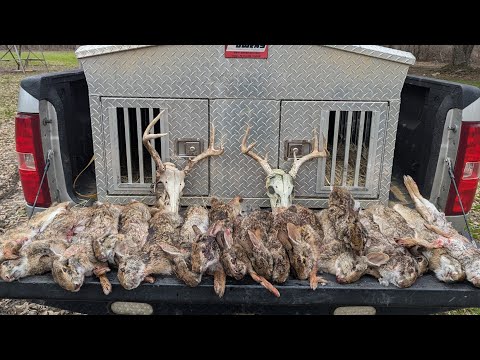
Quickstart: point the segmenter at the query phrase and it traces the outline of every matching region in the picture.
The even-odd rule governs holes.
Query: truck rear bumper
[[[14,283],[6,283],[0,280],[0,298],[42,299],[49,303],[54,302],[58,304],[80,302],[92,304],[96,302],[107,307],[116,301],[149,303],[155,309],[155,313],[233,313],[237,312],[258,313],[332,313],[336,308],[344,306],[371,306],[377,309],[377,313],[396,312],[408,313],[429,312],[457,308],[480,307],[480,290],[467,283],[451,284],[440,283],[433,275],[422,276],[411,288],[400,289],[393,286],[383,287],[376,279],[366,276],[356,283],[345,285],[337,284],[333,276],[325,275],[330,282],[325,286],[320,286],[314,291],[309,288],[307,281],[291,280],[277,287],[281,294],[281,298],[276,298],[261,286],[249,280],[239,281],[228,281],[223,299],[218,298],[214,292],[212,278],[205,278],[197,288],[191,288],[171,277],[158,278],[154,284],[143,284],[137,289],[130,291],[123,289],[116,278],[116,273],[109,273],[109,277],[113,288],[111,295],[105,296],[102,292],[98,279],[88,278],[79,292],[75,293],[68,292],[58,286],[49,275],[26,278]],[[387,309],[390,311],[378,311],[378,309]]]

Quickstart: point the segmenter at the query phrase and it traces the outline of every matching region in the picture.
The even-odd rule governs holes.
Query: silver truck
[[[181,205],[208,204],[211,197],[226,199],[241,195],[247,207],[270,207],[262,169],[240,151],[240,142],[247,126],[252,126],[251,141],[257,141],[255,152],[262,154],[268,153],[271,166],[289,170],[295,153],[298,158],[310,152],[314,129],[323,137],[330,156],[305,163],[295,179],[294,202],[313,208],[323,208],[333,185],[346,186],[361,204],[398,202],[407,203],[409,198],[401,180],[403,174],[411,175],[424,195],[444,212],[459,231],[466,231],[465,217],[472,207],[480,171],[480,88],[406,74],[416,59],[409,53],[378,46],[356,45],[314,45],[302,46],[266,45],[168,46],[97,45],[78,47],[76,54],[81,64],[81,70],[35,76],[24,79],[21,84],[16,122],[16,144],[19,157],[19,171],[29,212],[34,204],[38,211],[56,201],[84,202],[91,198],[117,203],[138,199],[152,205],[154,199],[155,165],[142,144],[142,135],[150,121],[163,110],[163,118],[154,131],[169,134],[153,143],[162,160],[182,166],[206,147],[212,123],[225,146],[225,153],[199,164],[186,179]],[[248,295],[256,285],[229,284],[233,292],[222,301],[226,312],[240,308],[263,313],[275,302],[273,309],[302,305],[306,312],[332,312],[340,305],[372,305],[380,312],[415,308],[424,311],[480,304],[480,296],[468,285],[460,285],[437,297],[424,296],[440,286],[428,275],[409,289],[382,288],[369,279],[362,279],[359,284],[327,287],[310,293],[297,282],[286,283],[281,300],[270,299],[259,293],[255,303]],[[146,284],[132,293],[116,288],[105,302],[149,300],[155,309],[178,309],[179,303],[191,312],[218,301],[207,292],[187,289],[171,278],[164,283]],[[87,299],[97,285],[93,279],[79,294],[37,292],[19,284],[4,284],[0,287],[25,288],[18,296],[57,301]],[[446,301],[449,291],[463,291],[467,295],[454,304]],[[169,291],[191,296],[189,300],[180,300]],[[46,278],[41,277],[44,289],[54,286]],[[322,297],[324,290],[334,292],[338,297]],[[410,292],[408,299],[401,293]]]

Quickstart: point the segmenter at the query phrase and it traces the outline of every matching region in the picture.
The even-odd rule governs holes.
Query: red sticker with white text
[[[268,45],[225,45],[225,58],[247,58],[264,59],[268,59]]]

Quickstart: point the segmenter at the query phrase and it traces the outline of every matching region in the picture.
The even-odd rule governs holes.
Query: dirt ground
[[[38,66],[33,67],[34,71],[29,71],[25,74],[20,72],[12,71],[16,66],[12,63],[1,63],[0,66],[0,234],[1,234],[21,221],[26,219],[25,203],[17,170],[17,162],[15,150],[15,137],[14,118],[16,111],[18,96],[18,91],[20,82],[24,77],[34,75],[45,71],[44,67]],[[28,302],[24,300],[12,299],[2,299],[0,302],[0,315],[19,315],[23,314],[50,315],[54,314],[57,315],[74,314],[67,311]],[[50,71],[60,71],[77,67],[78,64],[69,65],[59,64],[54,64],[50,66]]]
[[[26,76],[34,75],[46,71],[40,65],[32,69],[36,71],[30,71],[25,74],[11,70],[16,67],[11,63],[4,64],[0,63],[0,234],[26,218],[25,204],[18,176],[14,138],[14,119],[18,97],[19,82]],[[427,76],[468,83],[480,87],[480,68],[466,72],[444,71],[442,68],[445,64],[431,63],[419,63],[409,70],[411,74]],[[32,303],[22,300],[2,299],[0,303],[0,315],[23,314],[54,314],[61,315],[73,313]],[[78,67],[72,52],[64,55],[52,54],[53,61],[49,62],[50,71],[59,71]],[[472,229],[478,240],[480,232],[480,192],[477,192],[476,200],[471,213],[471,223]],[[478,313],[476,311],[462,310],[462,314]]]

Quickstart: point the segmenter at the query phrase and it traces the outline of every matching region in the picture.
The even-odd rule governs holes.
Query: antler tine
[[[184,171],[186,175],[193,167],[195,164],[202,160],[211,156],[218,156],[223,154],[224,153],[224,149],[223,144],[221,144],[219,149],[215,149],[215,128],[213,124],[211,124],[210,141],[207,150],[193,158],[194,159],[189,159],[189,160],[183,171]]]
[[[165,167],[163,163],[159,154],[154,147],[150,142],[150,140],[159,138],[167,135],[166,133],[156,134],[150,134],[151,130],[154,126],[160,119],[164,111],[165,110],[161,110],[159,114],[152,120],[145,130],[142,139],[144,145],[152,157],[157,167],[157,171],[161,173],[165,171]]]
[[[260,164],[264,171],[269,175],[273,173],[272,169],[268,163],[268,154],[263,158],[256,154],[252,151],[253,147],[256,145],[256,141],[251,144],[247,146],[247,141],[248,137],[251,127],[247,124],[247,128],[241,144],[241,152],[249,156]]]
[[[296,156],[296,152],[294,152],[294,161],[292,165],[291,169],[289,173],[294,179],[297,174],[300,167],[306,162],[312,159],[323,157],[327,157],[328,153],[325,147],[326,143],[325,135],[323,138],[322,151],[319,150],[318,138],[316,129],[314,129],[313,149],[311,153],[302,157],[299,160]]]

